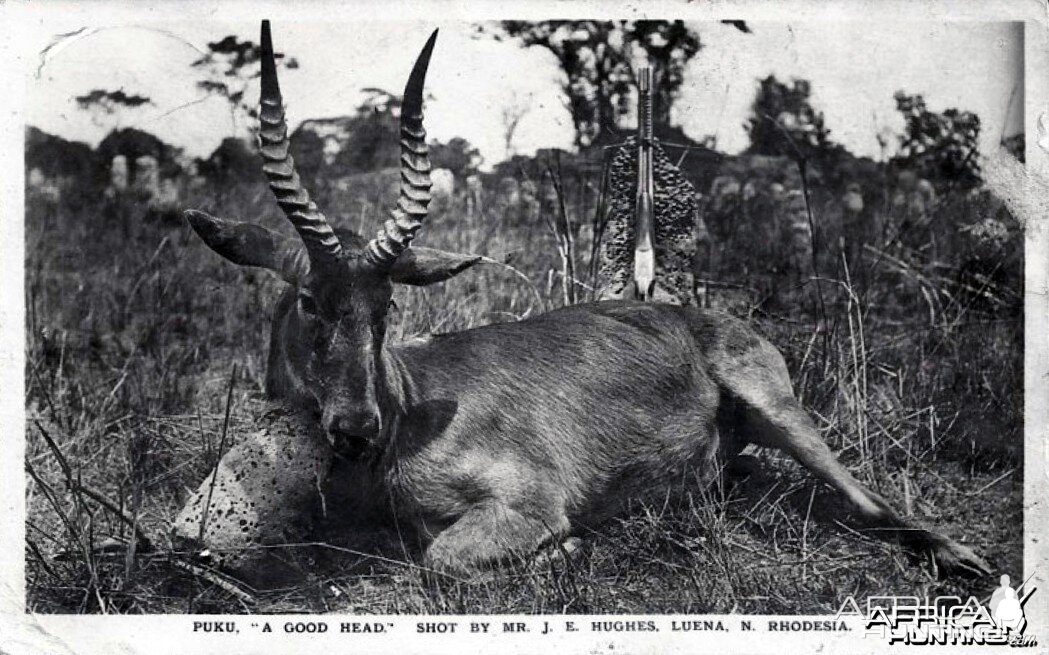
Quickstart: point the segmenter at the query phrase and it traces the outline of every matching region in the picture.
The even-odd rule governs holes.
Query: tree
[[[219,185],[237,182],[247,182],[257,184],[266,184],[262,171],[262,161],[252,143],[247,139],[236,137],[226,137],[206,159],[197,159],[198,173]],[[295,168],[307,188],[317,190],[323,185],[322,171],[324,167],[324,142],[314,131],[301,129],[296,131],[289,137],[289,146],[295,162]]]
[[[379,88],[365,88],[366,99],[357,107],[355,114],[348,122],[345,131],[348,137],[344,145],[335,156],[333,164],[340,174],[360,173],[399,165],[399,117],[402,100],[401,96]]]
[[[982,178],[978,158],[978,141],[981,127],[979,117],[974,113],[951,108],[939,113],[929,111],[922,95],[909,95],[899,90],[894,96],[898,110],[903,116],[905,123],[905,132],[900,138],[900,150],[893,163],[917,172],[923,177],[960,184],[963,188],[971,188],[980,184]]]
[[[296,164],[296,168],[307,188],[319,188],[324,167],[326,163],[324,150],[325,146],[324,140],[313,130],[297,129],[290,137],[290,150]]]
[[[261,47],[251,41],[240,41],[235,35],[228,35],[219,41],[207,43],[208,53],[190,65],[205,74],[205,79],[198,81],[197,87],[209,94],[225,98],[230,104],[232,120],[236,123],[239,114],[254,118],[258,115],[254,100],[245,101],[245,94],[253,79],[259,77],[261,69]],[[298,68],[297,60],[275,52],[274,57],[278,65],[290,69]]]
[[[234,137],[226,137],[207,159],[198,161],[198,172],[206,178],[218,184],[228,184],[234,182],[252,182],[260,184],[265,181],[261,170],[262,163],[256,152],[245,139]]]
[[[177,160],[179,153],[178,149],[162,141],[151,133],[133,128],[112,130],[100,143],[94,152],[102,169],[106,170],[115,155],[122,155],[126,157],[131,180],[136,178],[136,161],[143,156],[151,156],[158,162],[162,175],[172,175],[180,169]]]
[[[446,143],[435,141],[430,143],[430,159],[434,168],[445,168],[449,170],[459,179],[463,179],[473,173],[482,162],[482,158],[477,148],[473,147],[467,140],[461,137],[454,137]]]
[[[95,89],[85,94],[74,98],[80,109],[91,112],[93,122],[101,126],[103,115],[107,119],[116,115],[119,126],[119,115],[128,110],[133,110],[148,104],[153,104],[149,97],[133,94],[128,94],[122,89],[111,91],[100,89]]]
[[[656,124],[669,124],[670,111],[682,84],[685,66],[701,49],[700,36],[681,21],[503,21],[494,38],[512,37],[527,47],[539,46],[553,53],[566,76],[563,87],[575,128],[577,146],[591,145],[601,133],[615,129],[624,115],[628,114],[635,81],[633,55],[643,53],[653,70],[654,120]]]
[[[829,131],[825,126],[823,114],[813,108],[810,101],[811,83],[803,79],[793,79],[790,86],[779,81],[773,74],[761,80],[752,107],[752,116],[745,125],[750,141],[749,154],[802,156],[810,160],[818,151],[830,149]]]
[[[363,88],[365,98],[351,116],[305,120],[290,136],[292,152],[303,179],[322,182],[324,178],[335,178],[400,166],[399,126],[402,97],[382,88]],[[435,167],[449,167],[457,171],[471,171],[479,164],[480,157],[476,149],[463,139],[454,139],[447,144],[431,143],[431,158]]]
[[[66,140],[60,137],[49,134],[31,126],[27,126],[25,133],[25,167],[26,171],[36,168],[49,177],[70,176],[76,178],[78,184],[91,185],[95,167],[94,154],[90,147],[84,143]]]

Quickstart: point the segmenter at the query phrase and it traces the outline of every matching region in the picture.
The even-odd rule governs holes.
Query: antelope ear
[[[304,247],[298,242],[258,225],[221,219],[200,211],[186,210],[185,216],[197,235],[214,251],[226,259],[238,265],[260,267],[273,271],[290,284],[297,284],[309,273],[309,261]]]
[[[394,282],[418,286],[423,286],[446,280],[468,269],[484,260],[483,256],[459,254],[431,248],[413,246],[403,251],[390,268],[390,278]]]

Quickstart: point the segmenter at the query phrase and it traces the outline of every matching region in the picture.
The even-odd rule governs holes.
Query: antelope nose
[[[367,443],[376,437],[379,429],[379,418],[376,412],[368,410],[359,410],[334,414],[327,423],[326,428],[331,443],[335,450],[345,455],[354,455],[359,453]]]

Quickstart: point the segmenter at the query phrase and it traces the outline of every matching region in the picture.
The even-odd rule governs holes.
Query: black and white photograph
[[[380,5],[115,4],[0,7],[13,36],[3,53],[14,113],[4,118],[3,347],[5,399],[3,652],[481,652],[660,652],[809,650],[869,652],[926,644],[1047,648],[1049,604],[1045,456],[1046,202],[1049,192],[1048,30],[1044,3],[885,3],[841,2],[725,6],[531,3]],[[124,615],[152,615],[157,639]]]

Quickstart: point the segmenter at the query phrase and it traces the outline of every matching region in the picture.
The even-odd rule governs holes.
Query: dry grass
[[[265,272],[239,269],[215,257],[180,221],[148,215],[141,205],[56,207],[30,200],[27,213],[27,573],[29,610],[45,612],[263,612],[330,611],[381,613],[833,612],[846,593],[987,594],[996,581],[937,580],[927,564],[849,527],[838,499],[785,456],[759,452],[760,468],[727,490],[688,485],[659,504],[641,505],[588,537],[578,554],[543,564],[519,563],[480,583],[431,582],[414,563],[418,548],[400,541],[395,525],[351,526],[334,517],[305,543],[272,552],[286,567],[285,576],[247,598],[172,566],[164,554],[133,553],[114,544],[110,555],[97,546],[141,529],[160,546],[187,490],[195,488],[217,461],[231,368],[241,371],[232,395],[230,435],[245,433],[262,389],[270,313],[281,284]],[[1000,571],[1019,572],[1022,548],[1022,318],[983,310],[952,289],[949,272],[894,266],[882,258],[862,295],[844,273],[824,274],[825,310],[816,310],[809,286],[781,291],[774,301],[758,305],[746,290],[754,282],[719,270],[713,274],[745,291],[720,297],[736,313],[749,316],[786,354],[802,401],[816,416],[819,429],[854,473],[904,511],[975,547]],[[421,241],[426,245],[508,258],[531,282],[495,265],[430,289],[398,289],[391,339],[509,320],[560,305],[566,294],[549,272],[565,270],[557,239],[541,221],[523,221],[505,211],[467,218],[453,207],[438,207]],[[286,230],[264,187],[239,187],[184,203]],[[334,220],[370,233],[378,207],[332,193],[321,199]],[[375,199],[375,189],[353,197]]]

